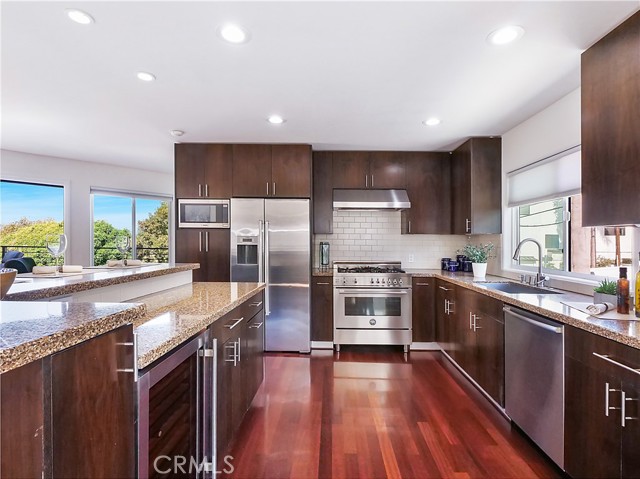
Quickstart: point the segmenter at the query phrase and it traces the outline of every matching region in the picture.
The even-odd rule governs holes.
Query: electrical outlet
[[[412,254],[411,253],[408,257],[408,261],[409,263],[413,263],[415,259],[414,255]]]

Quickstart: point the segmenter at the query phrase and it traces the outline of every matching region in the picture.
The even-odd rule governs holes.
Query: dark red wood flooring
[[[330,351],[316,351],[309,355],[267,355],[265,380],[248,412],[231,452],[234,472],[224,477],[259,479],[264,478],[456,478],[518,478],[561,477],[561,473],[495,410],[438,352],[411,352],[408,356],[393,348],[344,348],[339,355]]]

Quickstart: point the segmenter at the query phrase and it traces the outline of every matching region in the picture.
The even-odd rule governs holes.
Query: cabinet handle
[[[465,231],[469,233],[471,232],[471,228],[470,223],[471,223],[470,219],[467,218],[465,224]]]
[[[636,374],[640,375],[640,369],[635,369],[618,362],[611,359],[610,359],[609,355],[601,354],[599,354],[595,352],[591,353],[597,357],[606,361]]]
[[[230,345],[226,345],[225,348],[228,349],[232,349],[233,351],[232,356],[231,354],[231,359],[225,358],[225,362],[233,362],[235,367],[237,364],[237,357],[238,359],[237,352],[237,342],[235,341]]]
[[[205,196],[208,197],[209,195],[208,184],[205,184]]]
[[[445,291],[451,291],[451,289],[446,288],[442,286],[439,286],[439,288]]]
[[[240,337],[237,341],[237,361],[240,362],[241,360],[241,342]]]
[[[416,282],[416,285],[423,286],[427,286],[430,284],[428,283],[422,283],[418,282],[417,284]]]
[[[471,330],[473,329],[472,320],[472,312],[469,312],[469,329]]]
[[[478,329],[482,329],[482,327],[477,324],[478,319],[480,319],[481,318],[477,315],[474,314],[472,315],[473,319],[473,330],[475,333]]]
[[[250,303],[250,306],[257,307],[259,307],[264,303],[262,301],[258,302]]]
[[[119,346],[133,346],[133,368],[127,368],[117,369],[118,372],[133,373],[134,377],[134,382],[138,382],[138,343],[137,334],[135,331],[133,334],[133,342],[116,343]]]
[[[368,188],[368,175],[365,175],[365,188]]]
[[[608,417],[609,415],[609,411],[611,410],[615,410],[622,409],[619,407],[614,407],[610,406],[610,401],[609,396],[610,392],[623,392],[619,389],[616,389],[608,387],[610,386],[608,382],[606,382],[605,385],[605,416]]]
[[[374,176],[375,175],[371,174],[371,186],[373,189],[374,185]]]
[[[258,329],[262,327],[263,323],[264,322],[260,322],[260,323],[253,324],[248,327],[251,329]]]
[[[269,196],[269,182],[266,182],[267,192],[266,191],[266,196]]]
[[[200,184],[198,184],[198,196],[201,197],[202,195],[202,185]]]
[[[207,230],[205,233],[205,252],[209,252],[209,233]]]
[[[411,233],[411,220],[408,220],[408,233]]]
[[[272,195],[275,196],[276,196],[276,182],[273,182],[273,191]]]
[[[621,391],[621,425],[622,427],[626,427],[626,420],[634,420],[638,419],[637,417],[627,416],[626,415],[626,402],[629,401],[638,401],[638,399],[636,398],[628,398],[626,397],[626,393],[623,389],[623,391]]]
[[[231,330],[235,328],[242,320],[243,322],[244,317],[241,317],[241,318],[234,320],[232,320],[226,324],[223,326]],[[232,323],[231,325],[231,321],[234,321],[233,325]]]
[[[200,231],[198,232],[199,236],[199,252],[202,252],[202,232]]]
[[[319,282],[315,284],[319,285],[330,285],[330,283],[326,282]]]

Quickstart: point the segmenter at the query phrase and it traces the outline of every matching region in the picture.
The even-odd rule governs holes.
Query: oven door
[[[380,289],[334,288],[334,321],[336,329],[411,329],[411,289]]]

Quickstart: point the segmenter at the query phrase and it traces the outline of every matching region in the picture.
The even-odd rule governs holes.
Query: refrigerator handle
[[[263,220],[259,220],[258,248],[258,282],[264,282],[264,263],[263,259],[264,251],[264,224]]]
[[[266,285],[265,292],[265,314],[267,317],[270,313],[270,293],[269,289],[270,277],[270,256],[269,233],[269,222],[265,220],[264,227],[264,269],[265,281]]]

